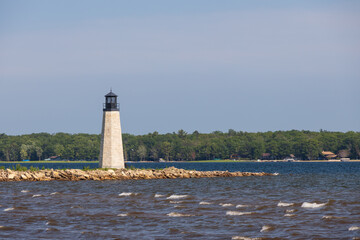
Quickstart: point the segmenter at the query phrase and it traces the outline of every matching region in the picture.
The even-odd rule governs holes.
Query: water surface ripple
[[[80,181],[76,182],[62,181],[40,182],[0,182],[0,238],[35,239],[58,239],[62,238],[111,239],[241,239],[241,237],[271,239],[355,239],[360,237],[360,163],[338,163],[304,164],[283,163],[267,165],[271,172],[281,172],[279,176],[185,179],[131,180],[123,181]],[[231,171],[244,171],[255,167],[244,163],[231,164]],[[201,169],[188,162],[187,169],[208,170],[209,165]],[[218,164],[218,169],[223,170],[224,166]],[[265,167],[260,164],[254,166]]]

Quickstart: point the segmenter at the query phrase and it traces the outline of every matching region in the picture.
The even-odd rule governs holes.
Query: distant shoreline
[[[209,163],[214,162],[212,163],[230,162],[256,162],[260,163],[271,162],[360,162],[360,160],[351,160],[347,161],[335,160],[296,160],[292,161],[284,160],[259,160],[261,161],[255,160],[201,160],[197,161],[181,161],[181,162],[200,163],[200,162],[205,163]],[[178,161],[173,161],[176,162],[180,162]]]

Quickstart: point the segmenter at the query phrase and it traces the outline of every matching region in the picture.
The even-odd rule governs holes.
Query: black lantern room
[[[109,93],[105,95],[105,102],[103,111],[118,111],[119,109],[119,104],[117,102],[117,95],[112,92],[112,90],[111,89]]]

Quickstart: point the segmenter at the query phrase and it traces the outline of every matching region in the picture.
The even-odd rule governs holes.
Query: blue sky
[[[145,134],[156,131],[162,133],[173,132],[182,129],[190,133],[196,130],[201,132],[224,131],[230,129],[253,132],[297,129],[301,130],[360,131],[360,1],[212,1],[208,0],[186,1],[20,1],[0,0],[0,133],[19,134],[38,132],[100,133],[104,96],[111,86],[119,96],[123,132],[134,134]]]

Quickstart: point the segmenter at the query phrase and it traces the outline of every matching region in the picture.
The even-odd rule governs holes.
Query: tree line
[[[262,158],[265,152],[272,159],[282,159],[293,155],[298,159],[320,159],[322,151],[330,151],[343,157],[349,157],[353,159],[360,159],[360,132],[332,132],[320,130],[319,132],[294,130],[288,131],[263,132],[253,133],[233,130],[231,129],[226,132],[216,131],[209,133],[200,133],[196,131],[188,133],[183,130],[177,132],[162,134],[155,132],[144,135],[123,134],[124,155],[126,160],[137,161],[156,161],[160,159],[176,161],[219,159],[257,159]],[[38,133],[15,136],[0,134],[0,161],[17,161],[26,159],[35,160],[42,160],[56,155],[63,159],[74,160],[97,160],[99,155],[101,136],[97,134]]]

